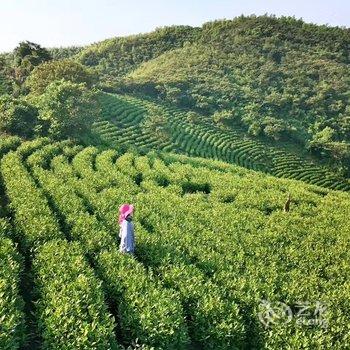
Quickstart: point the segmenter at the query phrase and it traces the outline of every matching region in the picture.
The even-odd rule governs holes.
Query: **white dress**
[[[134,226],[133,222],[129,221],[128,221],[124,219],[122,222],[119,235],[121,239],[120,246],[120,252],[133,254],[134,252],[135,247],[134,232]]]

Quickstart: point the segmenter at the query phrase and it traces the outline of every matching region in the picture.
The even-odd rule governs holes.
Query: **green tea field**
[[[117,349],[137,344],[143,349],[342,349],[349,347],[349,312],[346,306],[349,299],[349,227],[350,197],[346,192],[334,191],[292,180],[280,179],[222,162],[167,153],[149,153],[145,155],[130,153],[119,154],[114,150],[79,146],[67,141],[51,143],[47,138],[20,143],[18,138],[7,138],[1,142],[2,213],[1,226],[1,321],[0,349]],[[134,202],[137,250],[135,257],[119,254],[117,240],[117,215],[119,205],[125,202]],[[275,311],[279,302],[286,304],[293,314],[284,315],[268,314],[267,301]],[[309,314],[302,319],[297,308],[301,302],[306,303]],[[289,212],[283,212],[283,205],[289,192],[293,199]],[[306,326],[306,320],[316,318],[317,323]],[[319,302],[324,306],[323,312],[317,315]]]

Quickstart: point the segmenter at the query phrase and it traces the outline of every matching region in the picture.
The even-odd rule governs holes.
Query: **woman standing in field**
[[[134,225],[132,221],[132,217],[134,210],[133,205],[123,204],[119,209],[119,220],[120,230],[119,237],[121,238],[120,247],[120,252],[130,254],[134,254],[135,245],[134,234]]]

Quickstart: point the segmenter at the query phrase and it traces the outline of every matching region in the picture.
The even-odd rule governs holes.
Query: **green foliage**
[[[306,344],[310,347],[323,344],[325,349],[331,346],[340,349],[345,340],[337,342],[338,330],[345,325],[346,313],[337,314],[338,306],[344,299],[339,295],[332,301],[332,293],[327,287],[327,281],[321,278],[323,269],[331,263],[323,253],[324,244],[328,245],[329,229],[326,222],[332,222],[332,249],[344,251],[342,244],[344,236],[344,216],[348,209],[349,202],[348,195],[334,192],[322,191],[315,187],[285,180],[278,180],[221,163],[163,154],[166,164],[158,159],[125,154],[115,161],[116,152],[108,151],[98,154],[97,149],[88,148],[76,155],[72,163],[73,171],[69,171],[67,165],[65,181],[83,196],[93,211],[114,231],[117,205],[125,201],[132,201],[136,205],[137,259],[154,271],[154,275],[165,287],[176,289],[186,315],[191,338],[209,348],[231,349],[237,347],[278,349],[283,344]],[[324,300],[329,306],[327,321],[339,325],[335,328],[309,328],[292,323],[273,327],[265,330],[258,319],[259,300],[265,298],[281,300],[292,305],[299,300]],[[111,247],[111,251],[102,252],[97,264],[100,277],[105,281],[108,294],[112,300],[120,300],[118,312],[130,294],[138,298],[131,303],[136,307],[149,292],[138,293],[144,277],[143,267],[131,257],[121,255]],[[181,188],[188,183],[195,184],[209,183],[210,193],[193,192],[183,195]],[[130,336],[129,329],[136,329],[135,325],[129,327],[129,312],[121,313],[121,327],[128,340],[135,338],[136,334]],[[299,245],[311,239],[317,252],[297,254]],[[292,212],[287,216],[282,210],[287,192],[293,192]],[[142,182],[138,183],[139,190],[125,181],[125,176],[132,180],[141,173]],[[315,266],[323,261],[321,271],[309,276],[308,266]],[[55,162],[54,171],[61,180],[63,173]],[[341,281],[346,269],[341,271],[331,270]],[[160,175],[168,179],[165,186],[158,181]],[[247,333],[245,338],[241,323],[245,324]],[[322,239],[322,244],[315,246],[316,239]],[[129,274],[130,265],[135,272],[135,276]],[[333,212],[331,208],[340,206],[340,210]],[[135,323],[139,316],[134,316],[131,321]],[[147,288],[154,284],[147,280]],[[321,292],[318,288],[320,284],[324,286]],[[268,263],[261,265],[261,258]],[[130,310],[127,302],[125,310]],[[271,243],[274,248],[271,256]]]
[[[24,137],[28,137],[33,136],[35,127],[36,127],[38,120],[38,111],[34,106],[22,99],[10,97],[8,94],[4,96],[0,97],[0,132],[3,132]]]
[[[15,153],[6,154],[1,163],[6,192],[13,205],[16,229],[22,238],[21,208],[31,207],[26,222],[26,237],[44,221],[34,220],[37,205],[33,200],[32,187],[43,187],[35,201],[45,205],[48,198],[65,234],[73,243],[57,240],[60,236],[34,243],[34,273],[38,300],[36,314],[44,348],[62,348],[66,343],[72,348],[99,348],[114,349],[114,323],[106,308],[103,293],[118,324],[118,339],[124,346],[163,349],[185,349],[189,344],[203,348],[227,350],[252,348],[261,349],[299,348],[342,349],[348,345],[348,309],[346,277],[349,273],[347,245],[349,228],[347,218],[350,200],[348,194],[307,185],[295,181],[278,179],[220,162],[165,153],[140,156],[134,153],[119,154],[114,150],[101,151],[95,147],[81,148],[69,142],[49,143],[44,139],[22,144]],[[294,319],[287,323],[272,324],[266,329],[259,319],[261,300],[282,301],[293,308],[301,301],[322,302],[328,307],[323,317],[330,326],[323,328],[318,324],[307,326]],[[136,256],[122,255],[116,246],[118,206],[125,202],[135,203]],[[27,166],[35,181],[22,180],[26,196],[20,196],[21,187],[11,194],[8,167],[16,154],[15,173],[24,180],[29,176],[18,165]],[[293,195],[289,213],[282,212],[288,192]],[[331,286],[334,282],[338,286],[336,292]],[[32,245],[22,245],[26,249]]]
[[[146,344],[158,346],[158,348],[171,349],[183,348],[187,341],[187,331],[183,321],[181,305],[173,300],[173,293],[162,291],[136,260],[133,271],[134,281],[138,281],[138,290],[134,289],[133,284],[128,279],[130,275],[130,261],[116,259],[125,259],[117,250],[113,256],[113,263],[102,262],[98,259],[98,272],[107,285],[107,291],[111,290],[110,284],[120,292],[108,292],[109,298],[120,305],[120,310],[122,317],[123,336],[128,343],[137,338]],[[84,193],[84,199],[88,192],[93,196],[89,189],[101,186],[98,182],[89,177],[79,185],[70,166],[66,163],[62,157],[55,157],[52,161],[54,173],[38,168],[43,164],[42,156],[50,158],[54,155],[48,145],[32,155],[28,160],[37,179],[53,200],[57,209],[61,212],[63,218],[70,228],[70,236],[75,240],[79,241],[91,256],[104,248],[112,247],[114,241],[96,216],[89,214],[84,200],[71,189]],[[80,168],[80,163],[87,159],[91,159],[96,150],[92,148],[87,148],[75,157],[73,161],[74,166],[80,176],[84,178],[95,171],[86,167]],[[118,294],[125,289],[128,290],[122,295]],[[106,178],[101,178],[101,182],[106,182]],[[111,181],[111,177],[107,177],[107,181]],[[107,269],[108,273],[102,273]],[[113,181],[117,180],[113,176]],[[124,184],[123,189],[127,188]]]
[[[21,141],[22,140],[18,137],[14,136],[4,137],[2,136],[0,140],[0,160],[3,155],[11,150],[12,150],[16,149],[19,145]]]
[[[51,241],[40,248],[34,260],[34,270],[38,292],[40,297],[37,308],[39,322],[38,326],[42,336],[44,349],[104,349],[109,350],[118,349],[114,333],[115,323],[113,317],[108,313],[100,283],[95,276],[94,272],[89,266],[83,255],[83,251],[78,244],[61,241]]]
[[[31,93],[26,100],[0,97],[0,127],[2,132],[31,137],[34,131],[57,138],[73,137],[102,146],[84,148],[69,141],[51,143],[47,138],[21,143],[19,138],[2,135],[0,141],[1,203],[8,207],[1,215],[11,214],[11,218],[0,219],[0,349],[16,349],[25,346],[24,310],[20,289],[23,262],[10,238],[14,238],[27,258],[25,279],[34,275],[34,311],[33,317],[38,326],[40,346],[44,349],[119,349],[115,337],[126,348],[169,350],[195,348],[224,350],[243,349],[349,349],[349,290],[346,276],[350,274],[348,241],[349,237],[350,181],[303,154],[304,149],[332,162],[346,175],[350,165],[349,52],[349,30],[307,24],[294,18],[242,17],[208,23],[201,28],[177,27],[159,29],[149,34],[108,40],[82,49],[57,49],[49,52],[63,61],[47,62],[51,55],[35,43],[21,43],[12,55],[0,55],[0,93],[18,93],[30,87]],[[123,255],[118,250],[118,206],[126,202],[135,204],[136,256]],[[264,326],[260,319],[263,300],[286,303],[293,311],[293,320]],[[327,326],[303,324],[295,315],[299,301],[314,303],[323,302],[327,308],[323,316]],[[94,68],[101,88],[141,94],[144,98],[90,92],[95,79],[90,71],[77,61]],[[254,172],[227,163],[158,152],[162,150],[222,160],[260,171]],[[286,140],[298,151],[290,152],[280,147]],[[291,197],[289,213],[282,211],[289,193]],[[40,126],[35,129],[36,107],[39,113]],[[300,180],[320,187],[277,177]],[[26,86],[21,85],[30,73]],[[92,134],[86,134],[92,123]],[[14,224],[9,235],[9,222]]]
[[[37,44],[27,41],[23,41],[25,42],[20,42],[18,46],[14,49],[13,56],[13,61],[15,68],[14,74],[15,78],[18,83],[23,83],[33,69],[37,66],[44,62],[52,59],[50,53],[44,48]]]
[[[286,121],[278,119],[272,117],[268,117],[264,119],[263,119],[261,125],[262,123],[262,129],[265,135],[277,141],[284,137],[286,139],[287,137],[295,128],[290,127]]]
[[[110,297],[120,301],[118,311],[121,318],[121,327],[128,331],[124,336],[129,340],[138,338],[142,343],[150,345],[158,349],[167,349],[171,350],[180,349],[186,349],[189,340],[181,306],[177,300],[177,295],[172,291],[159,288],[146,274],[143,267],[132,257],[125,255],[121,255],[118,251],[102,252],[98,259],[98,270],[107,285],[107,290]]]
[[[226,124],[233,120],[234,120],[234,111],[224,110],[222,111],[218,111],[213,114],[212,119],[213,117],[213,122],[217,124]]]
[[[335,134],[335,130],[329,127],[325,127],[324,129],[320,131],[315,134],[312,142],[315,143],[327,143],[333,141]]]
[[[36,187],[35,183],[26,169],[19,155],[12,152],[3,157],[1,164],[1,174],[3,179],[7,194],[11,202],[11,208],[13,211],[17,230],[20,235],[20,239],[23,247],[28,251],[33,248],[36,248],[42,244],[54,238],[61,238],[62,234],[59,229],[58,224],[49,207],[46,199],[43,193]]]
[[[51,141],[47,138],[35,138],[34,140],[26,141],[21,143],[16,150],[17,155],[22,159],[25,159],[38,149],[39,149],[50,142]]]
[[[47,87],[54,81],[63,79],[70,82],[79,84],[81,83],[85,83],[87,87],[91,87],[94,80],[92,73],[85,67],[81,64],[77,62],[70,60],[65,59],[65,60],[56,61],[52,61],[46,62],[36,67],[26,81],[26,85],[29,89],[31,93],[36,94],[40,94],[44,93]]]
[[[0,298],[0,345],[1,349],[8,350],[17,349],[24,345],[26,338],[26,333],[24,321],[24,305],[22,297],[20,295],[20,280],[23,270],[23,260],[12,241],[8,238],[10,235],[10,224],[5,220],[0,218]]]
[[[259,16],[241,17],[230,20],[223,20],[206,23],[200,28],[181,26],[161,28],[147,34],[107,40],[82,48],[52,49],[58,61],[46,62],[50,58],[46,50],[33,43],[21,43],[14,53],[0,56],[0,74],[3,78],[2,90],[6,92],[24,93],[29,86],[33,93],[42,93],[49,83],[62,78],[75,82],[85,82],[89,87],[96,79],[85,66],[92,67],[100,88],[110,91],[136,93],[162,99],[172,104],[221,120],[220,113],[233,110],[234,123],[229,118],[224,124],[234,129],[241,128],[248,135],[297,149],[297,153],[311,149],[313,155],[343,174],[349,173],[348,148],[350,131],[349,102],[349,32],[344,28],[312,25],[290,17]],[[331,128],[334,132],[332,143],[314,142],[325,128]],[[105,142],[104,138],[90,134],[84,136],[84,142],[97,144]],[[174,150],[167,135],[161,133],[161,143],[169,150]],[[116,126],[112,123],[103,125],[107,134]],[[151,140],[151,146],[143,146],[142,151],[146,152],[158,143]],[[35,68],[27,84],[22,84],[25,78]],[[44,135],[49,127],[46,123],[42,128]],[[125,149],[135,146],[126,142]],[[162,120],[155,120],[155,124],[161,124]],[[61,132],[52,131],[57,137]],[[144,137],[148,138],[150,132],[146,132]]]
[[[181,46],[186,42],[193,40],[196,36],[198,32],[198,28],[192,28],[188,26],[175,26],[156,29],[153,33],[119,38],[109,39],[85,48],[77,55],[77,59],[85,65],[96,67],[99,74],[103,77],[106,85],[115,85],[115,80],[129,72],[140,64],[153,58],[167,51]]]
[[[188,111],[186,117],[188,122],[192,124],[195,124],[200,121],[200,116],[199,114],[192,111]]]
[[[218,117],[223,116],[230,119],[224,119],[225,126],[214,124],[212,118],[192,111],[185,112],[181,109],[160,104],[143,99],[103,93],[98,96],[102,109],[101,119],[93,123],[93,133],[98,135],[97,141],[93,143],[97,145],[102,141],[108,145],[126,150],[135,147],[140,151],[160,150],[182,152],[194,156],[198,156],[222,160],[256,170],[267,172],[276,176],[299,179],[310,183],[341,190],[349,190],[350,186],[345,176],[336,173],[329,168],[318,163],[316,159],[311,160],[300,154],[303,148],[299,147],[295,152],[281,150],[279,142],[272,144],[264,140],[258,141],[250,137],[236,126],[237,120],[233,111],[227,110],[213,114]],[[295,129],[283,120],[267,117],[252,124],[248,132],[257,135],[264,131],[269,133],[277,140],[286,138],[288,133],[294,133]],[[343,166],[344,174],[346,174],[347,157],[341,153],[339,157],[339,164]],[[346,152],[346,143],[338,145],[338,152]],[[227,127],[230,125],[236,125],[234,130]],[[150,128],[143,127],[149,122]]]
[[[84,201],[72,191],[72,182],[68,182],[71,175],[71,169],[67,166],[63,158],[57,158],[54,165],[57,169],[57,173],[60,173],[60,178],[40,168],[39,166],[32,163],[34,173],[43,188],[51,194],[56,206],[65,220],[67,224],[71,229],[70,235],[73,239],[81,241],[84,245],[84,248],[91,254],[95,253],[113,244],[113,239],[97,219],[95,215],[89,214],[84,205]],[[51,156],[45,149],[45,153],[49,157]],[[65,182],[60,181],[65,178]]]
[[[239,309],[235,302],[224,297],[222,291],[214,284],[207,280],[202,271],[192,264],[186,255],[179,251],[173,241],[164,242],[160,237],[158,233],[152,232],[145,232],[138,222],[138,258],[142,260],[145,264],[155,268],[157,274],[161,279],[165,286],[173,288],[179,292],[181,301],[187,314],[189,328],[191,337],[199,344],[207,349],[241,349],[244,343],[244,338],[245,330]],[[143,216],[141,220],[144,226],[146,221]]]
[[[11,350],[18,349],[24,345],[26,338],[24,320],[24,304],[19,292],[20,278],[23,268],[23,259],[21,258],[11,240],[3,237],[2,227],[0,225],[0,298],[0,348],[4,350]]]
[[[1,72],[1,65],[0,68],[0,97],[3,94],[7,94],[11,93],[11,84],[10,80],[6,77],[4,73]]]
[[[42,95],[35,101],[39,111],[39,118],[42,124],[40,132],[45,135],[47,133],[55,137],[76,137],[87,131],[92,121],[99,115],[99,108],[93,92],[89,91],[84,84],[78,84],[63,80],[61,81],[56,81],[50,84]]]
[[[120,89],[129,92],[136,92],[154,97],[160,97],[170,103],[200,111],[208,115],[234,109],[234,118],[253,136],[263,136],[275,140],[287,139],[295,143],[301,144],[306,148],[317,132],[315,126],[319,124],[321,129],[328,126],[334,129],[336,141],[349,143],[349,112],[348,107],[349,71],[348,66],[350,62],[347,46],[350,40],[347,29],[310,25],[292,18],[258,17],[252,16],[208,23],[202,27],[195,41],[180,48],[176,48],[142,64],[128,75],[120,85]],[[339,160],[327,152],[329,160]]]
[[[14,50],[14,56],[17,67],[18,66],[29,63],[33,66],[36,66],[43,62],[51,59],[49,52],[44,48],[37,44],[27,41],[23,41],[25,42],[20,42],[18,46]]]
[[[54,60],[58,60],[69,59],[73,57],[73,56],[77,54],[82,50],[83,50],[83,47],[71,46],[69,47],[52,48],[48,49],[48,50]]]
[[[145,129],[145,132],[154,134],[158,138],[165,141],[170,138],[169,137],[168,122],[166,116],[161,109],[154,106],[150,106],[147,111],[147,115],[146,117],[141,125],[142,128]]]

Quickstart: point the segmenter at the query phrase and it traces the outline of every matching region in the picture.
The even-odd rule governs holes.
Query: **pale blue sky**
[[[198,25],[211,20],[225,18],[229,19],[241,15],[260,14],[293,15],[309,22],[350,27],[350,0],[344,0],[218,0],[128,0],[122,1],[114,0],[0,0],[0,52],[12,50],[19,41],[28,40],[35,42],[47,47],[52,47],[76,45],[83,45],[112,37],[151,31],[157,27],[178,24]]]

